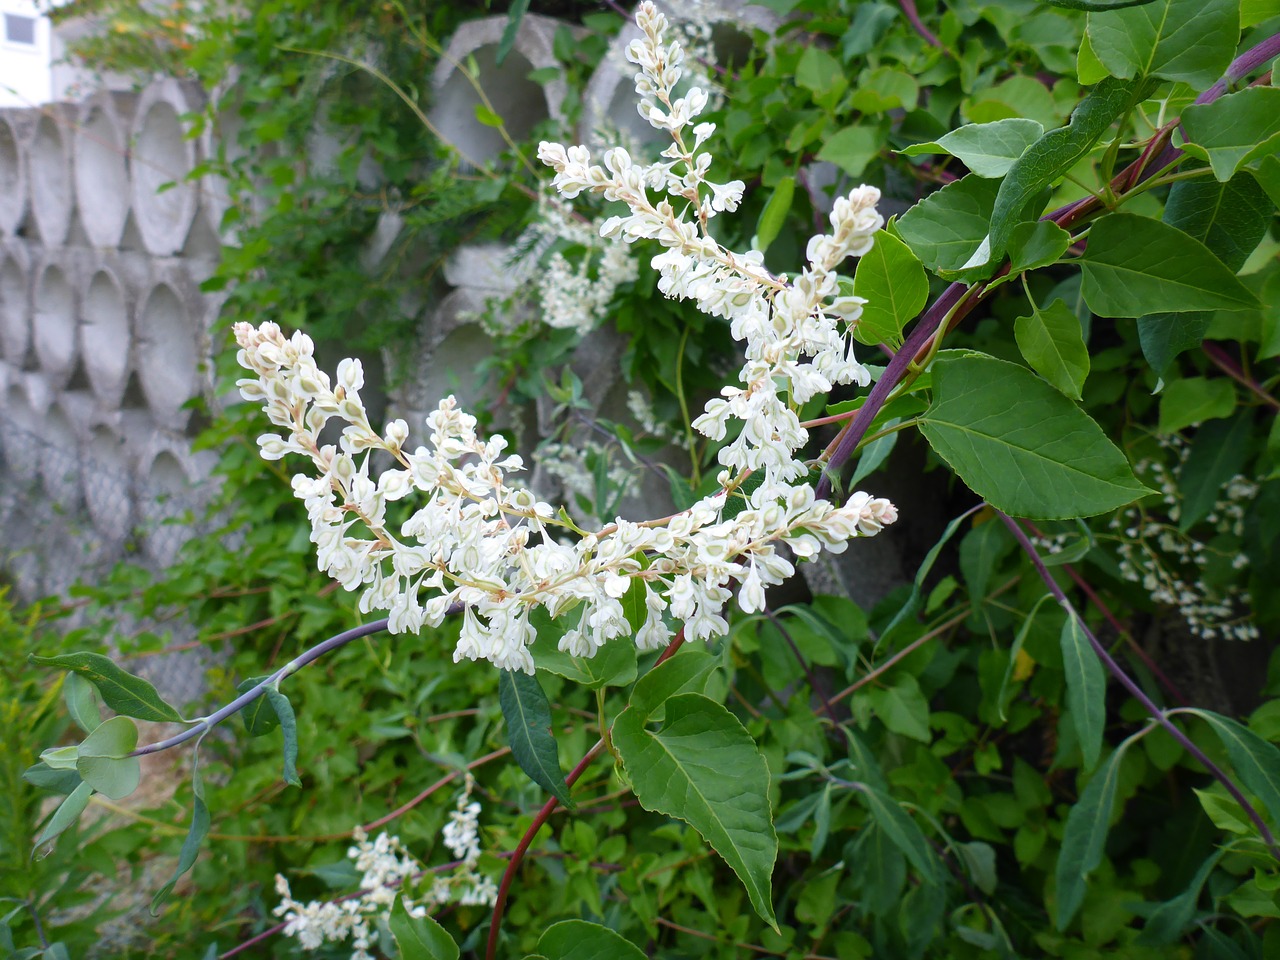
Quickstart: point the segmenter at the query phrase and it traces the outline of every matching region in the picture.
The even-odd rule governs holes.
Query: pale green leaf
[[[867,166],[880,150],[882,145],[882,135],[876,127],[855,125],[844,128],[828,138],[817,154],[818,160],[832,163],[839,167],[851,177],[858,177],[863,174]]]
[[[976,177],[995,178],[1004,176],[1013,164],[1043,133],[1044,127],[1034,120],[1018,117],[1004,119],[982,124],[967,124],[948,133],[934,142],[916,144],[901,151],[904,155],[913,156],[924,154],[948,154],[960,159]]]
[[[101,724],[101,713],[92,684],[78,673],[72,672],[65,677],[63,692],[64,700],[73,721],[86,733],[91,733]]]
[[[283,738],[283,779],[290,785],[301,786],[296,767],[298,748],[297,730],[294,712],[288,698],[277,689],[268,687],[266,695],[279,720]]]
[[[53,840],[74,823],[85,809],[93,792],[93,788],[87,783],[81,783],[59,806],[36,840],[37,846]]]
[[[903,242],[886,231],[878,231],[872,249],[861,257],[856,268],[854,283],[854,294],[867,300],[854,331],[856,337],[864,343],[886,343],[897,347],[902,341],[902,330],[923,308],[928,297],[929,286],[926,272],[922,264]]]
[[[766,252],[781,231],[792,205],[795,189],[795,177],[787,176],[780,179],[762,210],[756,227],[755,248],[762,253]]]
[[[934,402],[920,419],[920,429],[932,447],[973,491],[1003,512],[1033,519],[1070,519],[1108,512],[1152,492],[1135,478],[1126,456],[1108,439],[1096,423],[1068,399],[1022,366],[977,353],[944,353],[934,363]]]
[[[1055,223],[1045,220],[1036,220],[1018,224],[1011,232],[1009,242],[1010,274],[1014,275],[1057,263],[1070,245],[1070,234]]]
[[[200,771],[199,742],[194,753],[192,772],[193,808],[191,824],[179,853],[178,862],[172,876],[153,896],[150,909],[154,915],[181,877],[192,868],[198,856],[200,848],[210,829],[211,817],[205,798],[202,776]]]
[[[626,708],[615,720],[613,740],[638,799],[644,808],[688,822],[738,875],[757,914],[777,928],[771,898],[771,878],[777,851],[768,794],[770,776],[765,760],[740,721],[720,704],[698,694],[681,694],[666,700],[666,721],[658,732],[648,731],[643,713]]]

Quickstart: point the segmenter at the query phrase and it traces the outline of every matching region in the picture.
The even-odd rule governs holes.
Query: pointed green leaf
[[[870,688],[865,694],[874,712],[890,731],[927,743],[931,740],[928,723],[929,707],[916,679],[909,674],[900,674],[891,685]]]
[[[192,783],[193,793],[193,806],[192,821],[179,853],[178,862],[173,875],[153,896],[150,907],[152,915],[156,914],[160,906],[168,896],[177,882],[194,864],[197,858],[202,844],[210,829],[211,817],[205,798],[200,768],[199,746],[202,735],[193,752]]]
[[[1231,381],[1224,377],[1212,378],[1192,377],[1172,381],[1161,394],[1158,425],[1159,432],[1163,434],[1174,433],[1190,425],[1230,416],[1235,409],[1236,403],[1235,389]]]
[[[873,248],[860,258],[855,272],[854,294],[867,301],[854,328],[855,337],[865,343],[885,343],[896,346],[902,343],[902,330],[923,308],[928,297],[929,285],[924,267],[907,246],[892,234],[882,230],[877,232]]]
[[[430,916],[414,917],[409,914],[402,897],[397,897],[388,918],[388,926],[399,950],[399,960],[458,960],[461,951],[451,936]]]
[[[1115,77],[1153,77],[1186,82],[1199,89],[1206,89],[1224,74],[1234,55],[1239,38],[1239,0],[1158,0],[1152,3],[1126,9],[1090,13],[1086,29],[1093,52]]]
[[[1100,756],[1105,724],[1106,672],[1077,616],[1069,610],[1060,637],[1067,684],[1066,700],[1082,751],[1084,771],[1092,770]]]
[[[72,672],[65,677],[63,692],[64,700],[73,721],[86,733],[92,733],[101,722],[101,714],[93,686],[78,673]]]
[[[762,210],[756,227],[755,250],[765,253],[781,231],[791,208],[795,190],[795,177],[787,176],[780,179]]]
[[[1185,533],[1212,510],[1226,484],[1243,469],[1253,428],[1253,421],[1247,410],[1228,421],[1216,420],[1205,424],[1198,430],[1186,460],[1178,474],[1178,486],[1183,499],[1178,524],[1180,530]]]
[[[875,645],[876,649],[890,642],[896,631],[903,624],[909,622],[919,608],[923,590],[923,585],[943,548],[969,516],[967,511],[950,522],[938,540],[928,552],[917,570],[908,599],[898,611],[890,622],[882,631]]]
[[[883,143],[883,136],[877,127],[864,125],[854,125],[845,128],[828,137],[816,156],[818,160],[832,163],[839,167],[852,178],[861,176],[870,162],[878,153]]]
[[[1213,317],[1212,311],[1176,313],[1164,312],[1138,317],[1137,324],[1140,345],[1144,356],[1151,367],[1160,377],[1165,378],[1170,374],[1173,360],[1183,352],[1199,346],[1203,341]]]
[[[1133,740],[1124,741],[1096,772],[1068,815],[1056,870],[1057,892],[1057,930],[1064,930],[1070,923],[1084,899],[1087,876],[1101,863],[1124,752]]]
[[[1022,355],[1033,368],[1059,391],[1074,400],[1081,400],[1082,388],[1090,368],[1090,359],[1079,320],[1063,300],[1058,299],[1043,309],[1033,308],[1032,315],[1015,318],[1014,326],[1015,338]]]
[[[301,786],[296,767],[298,747],[296,723],[294,712],[288,698],[277,689],[269,688],[266,695],[280,723],[283,737],[283,779],[292,786]]]
[[[105,656],[87,651],[49,657],[31,655],[29,659],[37,665],[59,667],[76,672],[94,684],[108,707],[118,713],[138,719],[159,722],[182,722],[182,716],[160,697],[151,683],[126,672]]]
[[[637,681],[632,691],[628,707],[648,720],[660,721],[664,717],[663,706],[668,699],[679,694],[700,694],[705,691],[709,677],[719,665],[718,659],[705,650],[685,645],[677,654],[652,669]]]
[[[1194,918],[1201,891],[1211,872],[1226,851],[1220,849],[1209,856],[1201,866],[1187,888],[1181,894],[1162,904],[1146,920],[1136,943],[1145,946],[1162,946],[1174,943],[1181,937]]]
[[[573,805],[559,760],[557,744],[552,733],[550,704],[536,677],[524,673],[504,670],[499,673],[500,703],[512,752],[521,768],[536,783],[571,810]]]
[[[36,841],[37,847],[56,838],[76,821],[87,806],[94,789],[87,783],[81,783],[59,806]]]
[[[279,720],[268,696],[264,693],[241,709],[240,714],[246,730],[253,737],[263,736],[279,726]],[[267,679],[266,675],[247,679],[237,686],[237,693],[242,694],[254,688]]]
[[[1210,104],[1188,106],[1182,113],[1182,128],[1187,141],[1183,148],[1186,153],[1208,161],[1218,182],[1230,180],[1244,163],[1280,152],[1280,87],[1257,86],[1224,96]]]
[[[1187,708],[1181,712],[1192,713],[1208,722],[1222,742],[1239,777],[1247,789],[1261,800],[1274,824],[1280,824],[1280,749],[1237,722],[1207,710]]]
[[[519,33],[522,22],[529,6],[529,0],[513,0],[508,10],[508,19],[495,56],[495,62],[497,66],[501,66],[507,56],[513,48]]]
[[[999,183],[971,174],[929,195],[916,204],[897,221],[898,233],[926,267],[936,272],[957,270],[967,263],[987,238]]]
[[[577,684],[593,689],[610,686],[624,686],[635,680],[637,671],[637,652],[634,639],[623,636],[609,641],[597,651],[594,657],[577,657],[556,648],[555,644],[548,639],[540,639],[530,648],[537,667],[566,678]]]
[[[1071,241],[1070,234],[1055,223],[1047,220],[1037,220],[1018,224],[1011,232],[1009,243],[1010,275],[1036,269],[1056,263],[1066,251]]]
[[[579,920],[566,920],[555,924],[547,929],[539,940],[538,949],[547,960],[644,960],[645,955],[640,949],[617,933],[601,925]]]
[[[935,142],[916,144],[900,152],[911,157],[923,154],[949,154],[960,160],[977,176],[987,178],[1001,178],[1029,146],[1043,135],[1043,127],[1038,121],[1022,118],[1007,118],[988,123],[964,125],[948,133]]]
[[[67,795],[74,791],[83,781],[74,768],[74,762],[69,768],[55,769],[44,763],[38,763],[28,768],[22,775],[23,780],[40,789],[59,794]]]
[[[1044,603],[1052,598],[1052,594],[1044,593],[1026,616],[1020,628],[1010,649],[1009,660],[1003,676],[997,697],[998,710],[1001,720],[1007,720],[1007,707],[1009,700],[1008,687],[1013,675],[1018,659],[1018,655],[1022,649],[1033,625],[1040,608]]]
[[[770,776],[765,760],[741,723],[724,706],[698,694],[681,694],[666,700],[666,721],[658,732],[647,730],[645,717],[635,709],[625,709],[615,720],[613,741],[640,803],[646,809],[680,819],[690,824],[738,875],[757,914],[777,928],[771,898],[771,877],[778,849],[768,797]]]
[[[863,782],[856,788],[864,800],[877,825],[910,862],[925,883],[935,883],[938,878],[937,867],[934,856],[920,828],[891,796]]]
[[[1152,492],[1136,479],[1125,455],[1109,441],[1097,424],[1069,400],[1022,366],[977,353],[943,352],[934,363],[934,402],[920,419],[920,429],[932,447],[976,494],[1007,514],[1035,519],[1068,519],[1105,513]]]
[[[1114,318],[1135,317],[1155,312],[1181,312],[1205,310],[1238,310],[1256,308],[1259,301],[1205,245],[1183,231],[1156,220],[1119,212],[1104,217],[1093,225],[1083,260],[1083,295],[1093,313]]]
[[[990,215],[989,236],[972,250],[970,258],[954,266],[954,277],[971,282],[991,275],[1004,257],[1014,229],[1023,221],[1038,219],[1043,193],[1086,155],[1117,118],[1143,99],[1146,91],[1144,83],[1105,77],[1073,111],[1067,126],[1049,131],[1023,153],[1000,182]]]

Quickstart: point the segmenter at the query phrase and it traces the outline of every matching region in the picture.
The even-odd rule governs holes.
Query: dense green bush
[[[1276,383],[1280,317],[1278,95],[1266,70],[1279,52],[1280,11],[1259,0],[1155,0],[1145,4],[997,2],[903,3],[774,0],[787,25],[719,73],[713,175],[748,185],[740,208],[713,221],[715,239],[729,250],[760,249],[770,270],[796,272],[832,198],[860,181],[878,184],[892,219],[843,285],[868,301],[856,330],[863,358],[891,354],[871,390],[844,386],[797,407],[814,428],[815,485],[894,494],[903,520],[880,535],[904,542],[903,586],[863,610],[847,599],[780,594],[764,613],[734,615],[728,638],[682,648],[664,665],[616,640],[591,661],[556,654],[561,622],[539,619],[538,681],[450,660],[457,622],[410,637],[363,636],[289,678],[230,738],[205,737],[196,783],[151,817],[166,874],[195,805],[191,874],[132,953],[213,956],[276,926],[277,872],[299,900],[337,898],[360,882],[343,853],[356,824],[387,824],[426,869],[454,859],[439,839],[473,764],[484,853],[474,868],[495,881],[515,863],[499,946],[502,956],[630,956],[598,923],[652,957],[1268,957],[1280,949],[1276,827],[1280,826],[1280,676],[1274,667],[1280,511]],[[418,83],[460,12],[389,5],[358,18],[343,4],[275,4],[203,20],[188,64],[209,80],[237,67],[246,153],[230,166],[246,217],[217,279],[232,291],[228,319],[275,319],[345,346],[368,328],[395,344],[418,318],[397,316],[406,289],[432,294],[433,264],[465,238],[519,235],[546,216],[535,173],[515,160],[466,176],[389,86],[300,49],[371,59],[419,107]],[[215,536],[192,544],[170,581],[146,585],[127,570],[92,593],[106,615],[181,610],[232,654],[213,685],[221,701],[361,618],[318,574],[285,473],[263,470],[252,442],[262,418],[241,409],[209,436],[224,447],[226,527],[243,533],[233,552]],[[638,275],[614,289],[607,321],[630,339],[624,374],[655,403],[662,441],[608,422],[575,514],[605,516],[631,461],[663,454],[678,507],[716,490],[716,447],[685,429],[732,348],[723,322],[658,296],[650,251],[637,243]],[[683,720],[695,788],[726,781],[763,802],[777,836],[777,863],[744,863],[748,818],[715,829],[688,805],[654,802],[656,772],[640,754]],[[569,429],[593,417],[566,365],[578,338],[531,321],[505,330],[490,416],[548,393]],[[393,195],[407,222],[399,249],[422,268],[364,277],[355,256]],[[355,136],[336,174],[298,173],[299,138],[321,104]],[[434,926],[401,915],[373,948],[407,957],[455,957]],[[579,85],[621,18],[586,16],[590,39],[558,44],[566,76]],[[482,954],[491,911],[457,903],[434,915],[465,953]],[[544,803],[548,770],[590,756],[567,811]],[[360,195],[354,169],[370,149],[389,182],[379,198]],[[553,249],[573,264],[601,254],[564,239]],[[29,912],[15,914],[19,947],[37,944]]]

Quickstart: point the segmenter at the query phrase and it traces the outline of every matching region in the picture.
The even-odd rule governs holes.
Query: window
[[[5,38],[8,42],[34,46],[36,42],[36,18],[5,13],[4,18]]]

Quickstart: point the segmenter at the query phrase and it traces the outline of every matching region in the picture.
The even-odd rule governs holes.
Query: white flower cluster
[[[560,251],[553,251],[543,267],[538,282],[542,321],[548,326],[575,330],[580,335],[585,335],[606,317],[606,309],[621,285],[635,281],[639,274],[638,262],[626,246],[600,243],[599,224],[575,220],[569,207],[557,198],[544,198],[539,205],[540,217],[529,230],[539,241],[534,248],[535,253],[552,244],[564,241],[586,249],[575,265]]]
[[[1221,497],[1204,520],[1216,536],[1208,544],[1176,526],[1182,512],[1182,496],[1177,479],[1191,448],[1179,435],[1172,435],[1158,440],[1176,463],[1176,471],[1159,460],[1146,459],[1136,464],[1136,471],[1160,490],[1163,503],[1163,518],[1150,508],[1133,504],[1110,521],[1109,528],[1124,532],[1117,549],[1121,574],[1128,581],[1142,584],[1154,603],[1176,607],[1193,635],[1205,639],[1256,639],[1259,633],[1256,625],[1240,615],[1240,610],[1249,608],[1251,601],[1248,591],[1235,582],[1216,577],[1212,584],[1204,576],[1212,564],[1226,564],[1237,572],[1248,567],[1248,556],[1242,552],[1224,553],[1223,542],[1239,545],[1246,506],[1256,495],[1259,487],[1247,478],[1236,476],[1224,486]]]
[[[382,832],[372,843],[358,826],[353,834],[355,843],[346,853],[361,873],[358,894],[333,901],[312,901],[304,904],[293,899],[288,882],[281,874],[275,877],[276,892],[282,900],[272,913],[285,921],[284,935],[296,938],[304,950],[314,950],[326,943],[352,942],[351,960],[375,960],[370,950],[376,939],[378,920],[385,920],[398,897],[411,916],[422,917],[430,910],[454,901],[462,905],[492,906],[498,893],[494,882],[476,870],[480,855],[478,824],[481,805],[470,798],[475,782],[468,772],[465,788],[441,834],[445,845],[457,859],[446,870],[428,871],[407,852],[398,838]],[[413,883],[429,871],[437,874],[427,894],[411,897]]]
[[[288,882],[281,874],[276,876],[275,885],[282,902],[272,912],[285,920],[285,936],[296,937],[303,950],[314,950],[326,943],[340,943],[350,939],[353,948],[350,960],[374,960],[370,950],[375,941],[377,920],[388,915],[397,896],[405,896],[405,908],[418,917],[426,913],[426,904],[413,902],[404,892],[406,884],[422,872],[421,866],[406,853],[397,837],[382,833],[372,844],[358,827],[354,834],[356,844],[348,850],[348,856],[362,873],[359,895],[329,902],[313,901],[304,904],[293,899]]]
[[[765,588],[794,574],[790,556],[809,560],[823,548],[839,553],[855,535],[872,536],[898,517],[893,503],[858,492],[840,506],[815,497],[798,453],[807,440],[795,407],[838,383],[868,383],[869,373],[853,357],[847,329],[864,301],[839,295],[835,266],[869,249],[882,220],[874,208],[879,192],[865,186],[836,202],[831,233],[808,242],[808,265],[794,283],[768,274],[758,253],[733,255],[708,236],[707,220],[738,205],[744,184],[707,181],[711,156],[697,151],[713,129],[697,124],[692,149],[686,149],[682,131],[705,108],[706,96],[696,87],[672,101],[683,54],[678,44],[663,45],[664,18],[644,2],[636,17],[646,37],[632,44],[627,55],[642,67],[637,79],[642,114],[674,138],[663,162],[641,167],[616,148],[605,155],[606,170],[590,164],[586,148],[543,144],[539,155],[556,169],[555,185],[568,198],[586,188],[629,205],[630,216],[606,220],[601,233],[626,239],[656,238],[667,250],[654,259],[664,294],[693,299],[703,311],[729,319],[734,336],[745,342],[744,387],[726,386],[693,425],[715,441],[725,438],[730,418],[742,424],[737,436],[720,451],[722,491],[669,518],[639,523],[621,520],[567,543],[558,538],[575,530],[528,490],[508,485],[507,473],[523,466],[500,435],[484,441],[476,432],[476,421],[447,397],[427,419],[431,447],[408,448],[408,426],[399,419],[375,432],[358,397],[364,379],[358,361],[342,361],[335,385],[315,364],[311,340],[299,332],[287,339],[273,323],[236,325],[240,363],[255,375],[238,382],[245,399],[261,401],[272,423],[287,433],[258,438],[264,458],[300,453],[310,458],[319,475],[295,475],[293,489],[307,506],[320,566],[350,591],[363,587],[361,611],[387,610],[393,634],[439,625],[455,604],[463,609],[461,634],[453,659],[486,659],[503,669],[533,672],[531,611],[536,605],[572,623],[559,640],[562,651],[588,657],[615,637],[631,636],[642,650],[662,648],[680,623],[689,639],[704,640],[727,632],[722,609],[738,581],[740,607],[750,613],[765,607]],[[413,492],[426,501],[393,532],[386,508]],[[369,476],[373,450],[388,452],[397,464],[376,478]],[[332,418],[346,423],[336,444],[320,444],[320,432]],[[667,199],[650,202],[647,184],[686,203],[679,215]]]

